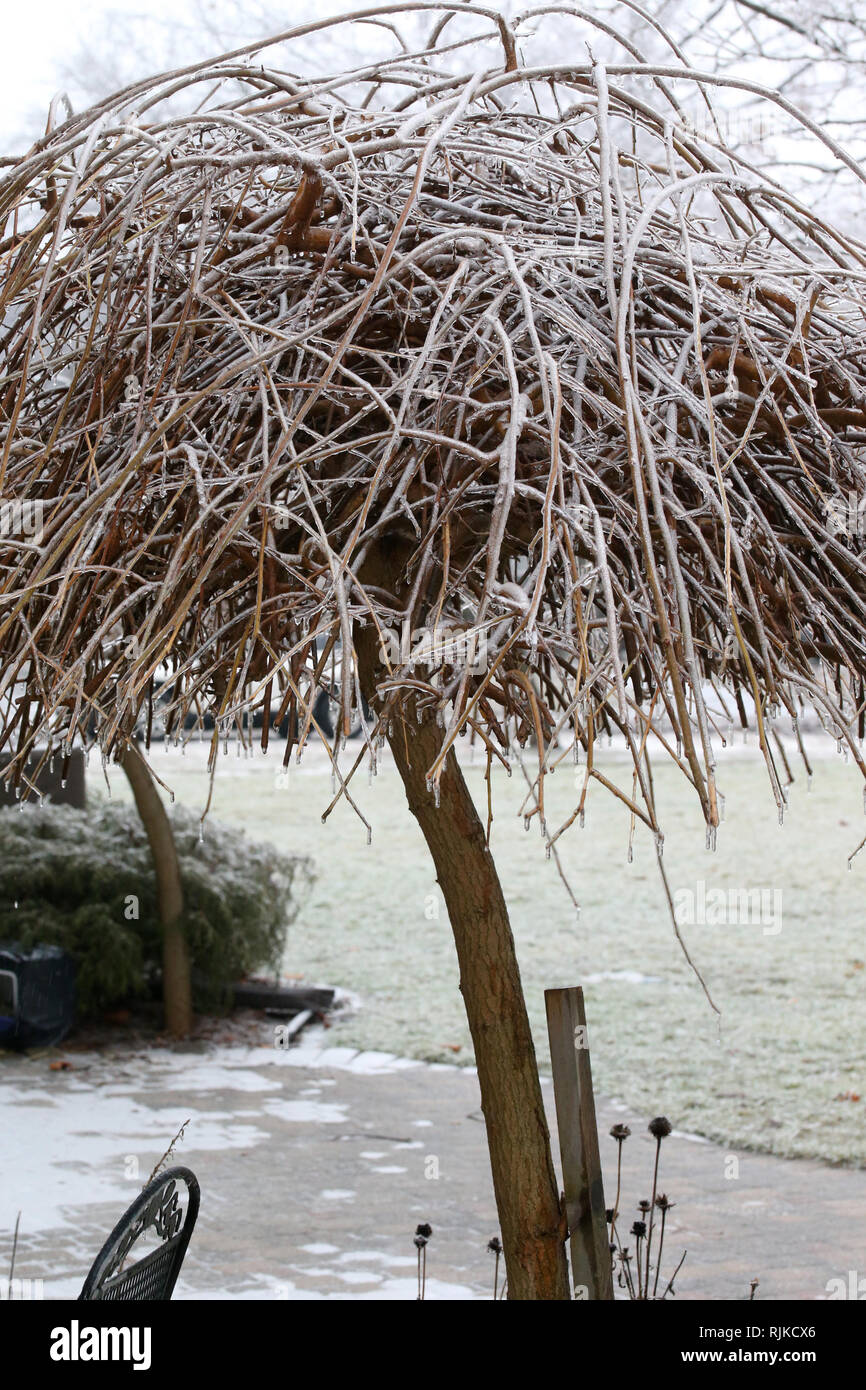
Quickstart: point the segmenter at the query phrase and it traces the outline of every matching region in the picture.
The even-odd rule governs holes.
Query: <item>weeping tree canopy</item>
[[[592,754],[600,732],[621,734],[635,762],[631,813],[659,836],[647,753],[663,748],[693,785],[711,835],[720,818],[713,770],[720,709],[755,717],[774,795],[785,805],[771,719],[812,706],[861,768],[866,657],[866,563],[850,500],[866,497],[865,247],[837,232],[684,118],[682,101],[698,96],[709,114],[723,80],[685,68],[672,43],[669,64],[655,67],[624,37],[621,62],[604,67],[571,42],[574,11],[567,4],[506,21],[486,7],[424,3],[379,8],[295,31],[334,47],[363,31],[365,60],[352,71],[307,80],[247,50],[138,84],[50,131],[0,182],[2,220],[0,726],[10,774],[28,796],[27,757],[94,741],[112,758],[150,717],[155,685],[168,674],[168,732],[213,715],[213,749],[251,707],[263,712],[262,742],[276,721],[293,716],[285,760],[315,735],[314,696],[339,661],[342,719],[331,757],[361,709],[354,640],[366,628],[381,642],[384,666],[364,738],[371,755],[400,712],[441,725],[441,751],[425,772],[435,793],[449,747],[468,729],[502,763],[530,737],[538,744],[528,808],[551,844],[563,828],[545,822],[544,778],[574,739],[586,752],[586,780],[606,781]],[[531,33],[561,36],[559,66],[531,66]],[[419,655],[400,639],[405,626],[458,634]],[[427,17],[427,47],[401,45],[400,18]],[[827,137],[832,159],[858,166]]]

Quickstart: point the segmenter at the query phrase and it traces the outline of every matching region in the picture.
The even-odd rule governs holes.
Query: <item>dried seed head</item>
[[[615,1139],[618,1143],[621,1143],[630,1136],[631,1132],[630,1128],[626,1125],[622,1124],[616,1124],[611,1128],[610,1133],[611,1137]]]
[[[668,1136],[672,1131],[672,1126],[669,1120],[665,1116],[661,1116],[653,1119],[648,1126],[649,1132],[659,1141]]]
[[[646,1223],[643,1221],[636,1220],[631,1227],[631,1234],[638,1238],[643,1238],[646,1234]]]
[[[431,1226],[426,1223],[421,1223],[416,1228],[416,1236],[423,1237],[425,1240],[430,1238],[433,1232]]]
[[[487,1249],[497,1255],[501,1254],[503,1248],[499,1237],[494,1237],[488,1242]]]

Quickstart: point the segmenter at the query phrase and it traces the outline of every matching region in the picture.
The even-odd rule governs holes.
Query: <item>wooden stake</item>
[[[581,988],[545,990],[545,997],[570,1248],[572,1282],[575,1299],[613,1300],[612,1264],[610,1255],[583,992]]]

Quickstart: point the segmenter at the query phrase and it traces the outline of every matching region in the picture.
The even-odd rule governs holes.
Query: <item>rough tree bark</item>
[[[460,984],[474,1045],[510,1299],[570,1299],[560,1201],[534,1048],[506,904],[483,827],[453,750],[449,752],[441,780],[439,808],[426,786],[426,772],[439,755],[443,735],[433,719],[418,725],[414,709],[405,708],[401,719],[395,719],[389,743],[406,791],[409,807],[418,822],[432,856],[449,915],[459,960]],[[368,703],[374,708],[376,681],[381,678],[378,635],[371,625],[356,629],[355,642],[361,689]],[[382,576],[381,558],[364,568]]]
[[[189,953],[182,927],[183,893],[178,856],[170,821],[146,762],[136,747],[130,743],[120,760],[131,786],[138,811],[147,834],[155,868],[158,907],[163,939],[163,995],[165,1028],[175,1037],[182,1038],[190,1034],[193,1018]]]

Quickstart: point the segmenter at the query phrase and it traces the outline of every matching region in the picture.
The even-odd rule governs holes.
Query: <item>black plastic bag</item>
[[[27,950],[11,942],[0,946],[0,1047],[18,1050],[34,1047],[55,1045],[67,1035],[75,1021],[75,965],[71,955],[56,946],[37,946]]]

